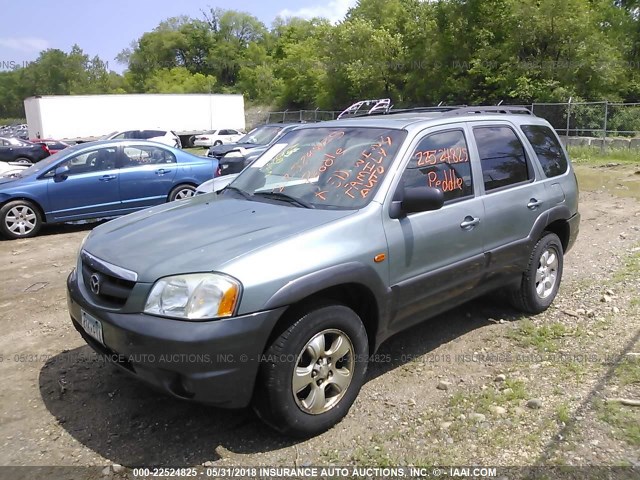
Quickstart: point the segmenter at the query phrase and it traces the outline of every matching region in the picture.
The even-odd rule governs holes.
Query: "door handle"
[[[167,169],[159,169],[155,171],[156,175],[163,175],[171,172],[171,170]]]
[[[474,227],[478,225],[480,223],[480,219],[468,215],[460,225],[461,228],[465,230],[470,230]]]
[[[102,181],[107,182],[117,178],[117,176],[115,175],[104,175],[98,180]]]
[[[533,197],[527,205],[527,208],[531,209],[529,210],[534,210],[538,208],[544,202],[538,200],[534,198]]]

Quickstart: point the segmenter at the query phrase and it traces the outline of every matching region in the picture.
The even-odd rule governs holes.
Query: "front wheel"
[[[27,157],[19,157],[15,159],[14,163],[16,163],[26,165],[30,165],[33,163],[32,160]]]
[[[355,400],[364,381],[369,353],[367,334],[360,317],[351,309],[342,305],[329,305],[312,310],[304,314],[273,341],[263,356],[253,402],[253,407],[259,417],[272,427],[285,434],[298,437],[307,437],[324,432],[340,421],[347,413]]]
[[[192,197],[195,193],[196,189],[194,186],[185,184],[183,185],[179,185],[170,192],[168,200],[171,201],[179,200]]]
[[[219,146],[223,144],[223,142],[219,140],[216,140],[213,144],[213,146]]]
[[[558,236],[550,232],[545,232],[533,249],[527,268],[522,277],[520,285],[511,292],[512,304],[518,309],[524,312],[534,314],[543,312],[551,305],[557,294],[561,281],[563,269],[563,249],[562,244]]]
[[[0,208],[0,233],[5,237],[9,239],[15,239],[33,237],[38,233],[42,225],[42,220],[38,209],[32,203],[22,200],[18,200],[9,202]]]

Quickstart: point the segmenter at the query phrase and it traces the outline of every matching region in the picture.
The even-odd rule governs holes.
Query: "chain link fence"
[[[291,111],[287,110],[279,112],[269,112],[265,123],[310,123],[322,121],[333,120],[342,112],[340,111],[330,111],[315,109],[317,110],[299,110]]]
[[[605,101],[599,102],[576,102],[571,101],[563,103],[536,103],[525,105],[509,105],[529,108],[536,116],[546,119],[552,125],[567,144],[578,146],[594,146],[604,148],[640,148],[640,103],[618,103]],[[264,123],[276,123],[315,122],[335,119],[342,111],[317,110],[288,110],[276,112],[269,112],[264,115]]]

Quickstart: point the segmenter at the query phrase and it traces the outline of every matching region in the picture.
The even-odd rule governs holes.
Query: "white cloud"
[[[348,10],[356,5],[357,0],[331,0],[326,4],[321,4],[313,6],[301,8],[296,10],[285,9],[278,13],[280,17],[301,17],[306,19],[310,19],[314,17],[323,17],[329,19],[333,24],[343,20]]]
[[[48,48],[49,48],[49,42],[41,38],[33,37],[0,37],[0,47],[2,47],[23,52],[39,52]]]

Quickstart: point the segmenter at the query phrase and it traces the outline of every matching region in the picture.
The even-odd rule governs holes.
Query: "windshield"
[[[82,144],[72,146],[68,147],[34,164],[28,168],[20,172],[19,175],[21,177],[25,177],[29,175],[36,174],[42,171],[46,170],[62,158],[86,146]]]
[[[358,209],[368,204],[377,190],[406,135],[406,131],[380,128],[357,128],[353,127],[333,128],[319,127],[292,131],[284,136],[255,162],[243,171],[230,186],[230,195],[241,193],[248,198],[269,198],[273,201],[287,197],[311,208],[342,209]]]
[[[252,130],[248,133],[238,140],[238,143],[249,143],[261,145],[267,144],[273,140],[276,136],[283,128],[279,126],[261,126]]]

